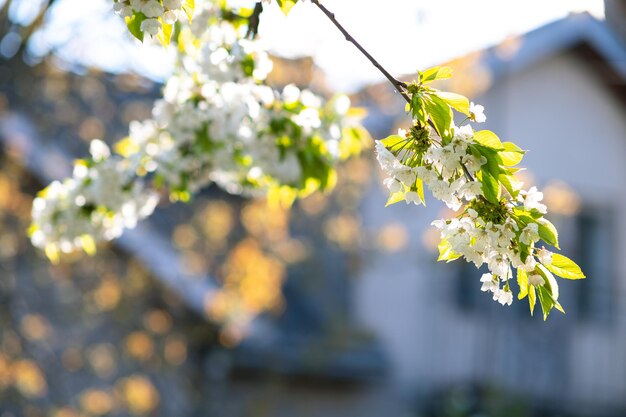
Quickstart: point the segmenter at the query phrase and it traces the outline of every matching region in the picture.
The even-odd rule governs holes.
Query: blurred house
[[[376,340],[349,321],[346,277],[358,266],[358,223],[355,216],[362,189],[370,181],[368,162],[356,158],[346,166],[336,196],[314,196],[291,211],[229,195],[213,187],[201,194],[189,205],[168,203],[166,197],[153,217],[111,244],[102,246],[95,258],[69,254],[63,264],[54,266],[30,245],[26,236],[33,196],[50,181],[70,175],[72,160],[86,154],[89,140],[98,137],[115,140],[126,136],[129,122],[149,116],[152,102],[159,94],[159,86],[133,74],[110,75],[86,69],[74,74],[48,62],[31,67],[17,59],[0,62],[0,339],[0,416],[144,415],[175,416],[212,415],[257,415],[257,410],[287,409],[275,404],[275,396],[250,393],[248,386],[271,392],[285,380],[307,384],[313,381],[363,381],[384,373],[384,359]],[[302,81],[300,67],[310,68],[308,83],[314,75],[310,61],[276,62],[283,75],[277,82]],[[262,315],[250,328],[249,319]],[[351,398],[352,393],[342,393],[339,398]]]
[[[430,199],[426,208],[402,205],[383,208],[387,196],[369,160],[354,160],[342,170],[337,192],[331,196],[316,195],[299,203],[291,213],[209,189],[188,206],[163,203],[154,217],[90,258],[70,258],[68,264],[52,267],[25,239],[31,200],[43,184],[68,174],[71,159],[86,154],[87,141],[93,137],[122,138],[130,120],[146,117],[159,87],[136,76],[86,73],[79,76],[44,65],[29,67],[15,61],[0,63],[0,416],[284,416],[524,416],[539,415],[624,416],[626,411],[626,292],[625,221],[619,214],[626,197],[622,182],[626,175],[626,37],[620,39],[606,23],[580,13],[453,62],[457,76],[441,88],[464,93],[485,106],[489,129],[527,149],[525,182],[542,186],[566,254],[580,261],[589,278],[580,282],[561,281],[561,299],[568,315],[553,313],[546,324],[520,303],[504,309],[479,290],[479,272],[461,263],[437,264],[430,221],[447,213]],[[401,99],[385,84],[366,89],[355,98],[369,110],[368,125],[377,138],[408,122]],[[309,63],[284,62],[280,69],[303,83],[315,72]],[[511,393],[520,401],[502,405],[498,393]],[[255,315],[261,315],[250,327],[241,324]],[[612,21],[618,30],[626,19]]]
[[[484,127],[530,151],[522,163],[528,170],[521,173],[526,187],[535,184],[543,188],[552,220],[558,225],[563,252],[580,262],[589,279],[577,282],[560,280],[561,296],[567,315],[552,314],[545,324],[537,311],[530,318],[526,300],[505,309],[480,292],[479,278],[482,272],[465,263],[436,264],[437,233],[429,226],[430,221],[451,214],[427,197],[427,208],[399,204],[383,209],[386,190],[377,186],[363,204],[363,226],[373,228],[394,220],[406,229],[410,238],[406,248],[393,254],[368,257],[355,287],[355,316],[379,337],[391,364],[388,382],[400,396],[424,398],[460,384],[497,388],[526,398],[529,404],[543,409],[592,416],[626,416],[626,221],[622,215],[626,197],[626,35],[626,1],[607,3],[608,24],[585,14],[574,14],[492,48],[449,62],[456,74],[442,89],[464,93],[486,108],[487,122]],[[380,84],[362,94],[372,111],[371,125],[381,137],[392,128],[408,123],[404,114],[384,112],[381,108],[402,108],[403,101],[391,95],[388,88]]]

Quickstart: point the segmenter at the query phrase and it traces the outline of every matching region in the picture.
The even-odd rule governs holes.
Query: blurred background
[[[348,162],[339,172],[340,181],[334,194],[310,196],[288,211],[209,188],[187,205],[163,202],[154,216],[90,258],[78,255],[55,267],[31,246],[26,236],[32,199],[49,181],[70,174],[72,160],[86,154],[89,140],[100,137],[111,143],[127,135],[128,122],[148,117],[163,80],[172,69],[173,56],[159,46],[142,46],[130,38],[107,0],[0,0],[0,417],[149,416],[228,416],[619,417],[626,415],[626,225],[622,214],[626,201],[626,1],[429,1],[389,0],[383,4],[349,0],[325,3],[365,47],[395,74],[411,74],[418,68],[444,63],[454,68],[456,76],[440,88],[465,94],[486,107],[487,128],[529,150],[522,175],[526,187],[541,186],[565,254],[579,261],[589,279],[581,282],[561,281],[561,301],[568,314],[553,313],[547,322],[530,315],[524,302],[504,309],[479,290],[480,272],[464,263],[437,264],[437,233],[429,225],[433,219],[451,214],[427,196],[427,208],[399,205],[384,208],[386,192],[372,154]],[[286,20],[274,6],[264,11],[260,34],[273,51],[275,68],[269,82],[276,87],[292,83],[327,94],[338,89],[351,92],[355,104],[368,110],[366,125],[376,139],[409,124],[402,100],[310,5],[302,4]]]

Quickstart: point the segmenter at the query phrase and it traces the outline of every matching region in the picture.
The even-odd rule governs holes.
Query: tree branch
[[[311,0],[311,3],[315,4],[328,18],[345,37],[346,41],[350,42],[379,70],[396,89],[409,104],[411,103],[411,98],[408,93],[406,83],[400,81],[395,78],[368,52],[358,43],[336,19],[334,13],[330,12],[326,7],[321,4],[319,0]],[[468,181],[473,181],[475,180],[465,165],[461,163],[464,175]],[[437,130],[433,122],[429,119],[428,123],[436,132]]]
[[[246,35],[246,37],[250,39],[254,39],[258,33],[259,26],[260,22],[260,16],[263,11],[263,7],[262,2],[256,2],[253,12],[248,19],[249,20],[248,29]]]
[[[334,13],[331,12],[317,0],[311,0],[311,2],[317,6],[329,19],[345,37],[346,41],[350,42],[379,70],[396,89],[403,97],[406,101],[410,103],[410,98],[406,91],[406,84],[396,79],[370,54],[358,43],[336,19]]]

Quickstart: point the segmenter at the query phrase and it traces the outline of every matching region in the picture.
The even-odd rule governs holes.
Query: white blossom
[[[523,204],[526,209],[530,210],[535,209],[539,211],[539,212],[543,214],[547,213],[547,206],[539,202],[543,199],[543,193],[538,191],[536,187],[534,186],[527,191],[523,200]]]
[[[171,10],[180,9],[182,6],[182,0],[163,0],[163,5],[166,9]]]
[[[161,17],[165,10],[159,1],[155,0],[149,0],[142,6],[141,11],[146,17],[151,18],[156,18]]]
[[[501,290],[497,292],[497,301],[502,305],[511,305],[513,301],[513,295],[511,291],[509,290]],[[494,294],[494,299],[496,298],[496,294]]]
[[[502,277],[510,277],[510,270],[509,261],[506,255],[495,250],[492,250],[488,255],[486,260],[490,271],[495,275]]]
[[[388,177],[383,181],[384,185],[388,188],[391,194],[393,194],[401,191],[405,188],[404,187],[401,182],[399,182],[396,178],[390,177]]]
[[[310,142],[320,145],[319,163],[330,169],[339,160],[344,128],[359,127],[359,119],[349,115],[349,98],[340,96],[328,103],[310,91],[288,85],[281,94],[263,83],[272,65],[262,42],[244,39],[245,31],[237,29],[228,21],[219,18],[222,9],[212,2],[204,2],[191,25],[191,36],[181,50],[176,71],[164,87],[162,99],[155,102],[152,119],[131,122],[128,136],[119,146],[125,158],[113,156],[104,142],[95,139],[90,146],[91,160],[77,162],[72,178],[51,184],[34,203],[31,239],[36,246],[53,253],[81,248],[89,251],[94,242],[116,238],[127,228],[131,228],[154,210],[159,195],[151,185],[152,175],[142,179],[138,174],[152,173],[172,192],[171,199],[183,199],[211,182],[215,182],[229,192],[263,195],[272,187],[289,186],[298,191],[303,185],[303,167],[298,152]],[[166,22],[180,11],[181,2],[148,0],[116,2],[115,9],[119,12],[127,7],[153,17],[143,21],[141,30],[154,35],[161,29],[156,14],[161,13]],[[279,148],[280,139],[287,137],[293,142],[288,147]]]
[[[140,30],[153,36],[157,35],[162,26],[161,27],[161,23],[156,19],[152,18],[151,19],[147,19],[142,21],[140,25]]]
[[[117,2],[115,3],[114,4],[114,11],[120,16],[124,18],[127,17],[132,16],[133,12],[132,8],[129,4],[121,2]]]
[[[414,191],[410,191],[405,194],[405,199],[407,203],[407,204],[412,203],[419,205],[422,203],[421,199],[418,193]]]
[[[535,286],[540,286],[544,284],[545,282],[543,278],[540,274],[534,273],[532,273],[528,275],[528,284]]]
[[[98,162],[107,159],[111,155],[109,147],[102,141],[97,139],[91,140],[89,151],[94,161]]]
[[[396,160],[395,156],[390,152],[387,149],[380,141],[377,141],[375,146],[376,154],[377,159],[382,169],[387,173],[389,173],[393,167]]]
[[[167,24],[171,25],[177,22],[178,18],[178,14],[176,11],[172,10],[168,10],[163,13],[163,14],[162,18],[165,24]]]
[[[161,21],[168,25],[172,25],[178,21],[182,10],[182,0],[117,0],[114,4],[114,9],[116,13],[122,17],[129,17],[139,13],[147,18],[141,22],[139,30],[152,36],[158,35],[162,28]]]
[[[486,121],[486,117],[484,114],[484,107],[481,105],[476,104],[472,102],[470,104],[470,118],[476,122],[478,123],[482,123]]]
[[[492,292],[494,293],[500,289],[499,284],[497,277],[495,277],[490,273],[486,273],[481,276],[480,282],[482,282],[483,283],[481,289],[481,291],[486,292]]]
[[[532,245],[540,239],[538,229],[538,223],[529,223],[522,231],[520,235],[520,242],[521,242],[527,245]]]
[[[537,255],[538,260],[543,264],[548,265],[552,263],[552,252],[549,251],[544,248],[542,248],[538,250]]]

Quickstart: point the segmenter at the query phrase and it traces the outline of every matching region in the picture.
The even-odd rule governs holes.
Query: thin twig
[[[250,39],[254,39],[258,33],[259,26],[260,22],[260,16],[263,11],[263,7],[262,2],[257,2],[252,13],[248,19],[249,20],[247,34],[246,32],[246,37]]]
[[[346,41],[350,42],[379,70],[410,105],[411,99],[407,91],[407,84],[398,80],[394,77],[368,52],[357,42],[337,20],[334,14],[330,11],[317,0],[311,0],[329,19],[345,37]],[[475,180],[465,165],[461,163],[464,174],[468,181],[473,181]],[[433,122],[429,118],[428,123],[437,133],[437,130]]]
[[[350,42],[379,70],[396,89],[403,97],[406,101],[410,103],[410,98],[406,92],[407,85],[393,77],[390,73],[359,44],[336,19],[334,13],[331,12],[317,0],[312,0],[310,1],[319,8],[339,30],[345,37],[346,41]]]

